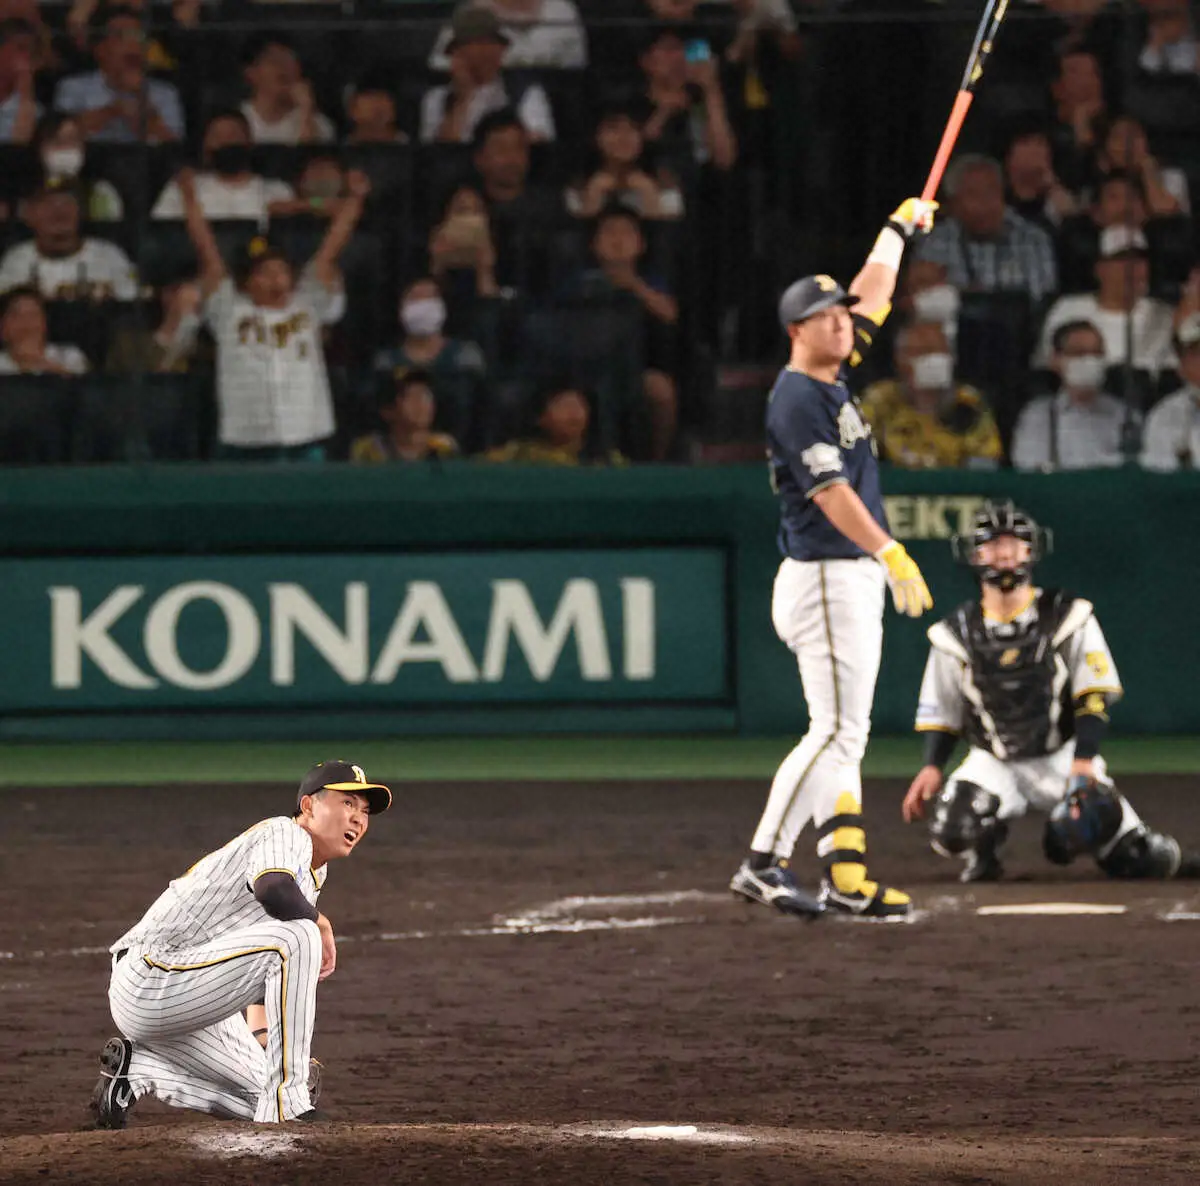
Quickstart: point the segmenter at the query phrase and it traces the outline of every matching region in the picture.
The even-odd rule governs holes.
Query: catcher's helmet
[[[952,551],[956,560],[970,567],[981,581],[1009,590],[1028,581],[1034,564],[1052,551],[1052,537],[1049,531],[1040,527],[1030,515],[1015,506],[1010,499],[986,501],[976,512],[969,532],[954,536],[951,541]],[[1028,544],[1031,551],[1028,559],[1012,568],[1001,569],[977,563],[976,556],[979,545],[1003,536],[1011,536]]]

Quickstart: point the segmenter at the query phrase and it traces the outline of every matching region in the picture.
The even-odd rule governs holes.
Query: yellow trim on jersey
[[[296,877],[294,870],[283,868],[270,868],[263,870],[255,875],[252,879],[252,884],[265,875],[269,873],[278,872],[291,876],[295,881]]]
[[[1012,622],[1031,607],[1036,599],[1037,591],[1031,588],[1027,599],[1022,606],[1008,615],[994,614],[982,608],[982,615],[985,619],[1003,624]]]
[[[914,728],[916,732],[939,732],[949,734],[953,736],[959,736],[960,730],[943,725],[935,724],[916,724]]]
[[[1098,694],[1104,696],[1114,696],[1118,699],[1124,695],[1124,690],[1119,683],[1116,688],[1080,688],[1080,690],[1072,694],[1075,700],[1082,700],[1086,696],[1093,696]]]
[[[280,1012],[282,1077],[277,1092],[278,1119],[280,1123],[285,1122],[282,1093],[282,1087],[288,1076],[288,1040],[286,1026],[288,959],[282,948],[270,946],[262,946],[235,953],[202,963],[186,965],[168,965],[157,962],[148,955],[143,955],[143,960],[149,967],[169,972],[184,972],[204,969],[220,965],[249,955],[273,952],[279,956],[281,961],[281,1003]]]

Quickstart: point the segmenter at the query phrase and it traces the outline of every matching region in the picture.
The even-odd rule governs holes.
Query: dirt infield
[[[324,1103],[340,1123],[318,1130],[222,1124],[141,1101],[125,1134],[82,1132],[99,1049],[113,1028],[106,1009],[107,948],[173,875],[256,819],[288,809],[289,791],[269,788],[0,792],[5,841],[0,853],[0,1182],[439,1183],[881,1183],[1179,1183],[1200,1181],[1196,1054],[1200,1027],[1194,980],[1200,924],[1200,884],[1111,884],[1083,865],[1064,871],[1043,866],[1034,825],[1016,829],[1006,884],[967,892],[898,818],[899,786],[872,784],[866,800],[875,873],[913,891],[922,911],[912,923],[797,922],[733,901],[724,890],[756,820],[766,788],[756,785],[632,783],[498,785],[406,786],[351,860],[334,866],[322,904],[341,936],[337,974],[320,988],[316,1050],[327,1066]],[[1141,813],[1158,826],[1200,841],[1198,789],[1182,777],[1124,782]],[[978,916],[978,907],[1042,902],[1124,906],[1123,914]],[[801,874],[816,875],[804,838]]]

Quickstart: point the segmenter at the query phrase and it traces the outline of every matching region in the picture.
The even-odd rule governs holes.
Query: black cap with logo
[[[858,303],[859,298],[847,293],[838,282],[828,275],[820,274],[804,277],[792,284],[784,293],[779,302],[779,319],[785,331],[789,325],[799,322],[835,305],[851,306]]]
[[[309,770],[302,780],[298,791],[294,815],[300,814],[300,801],[304,796],[315,794],[322,790],[346,790],[361,795],[368,801],[369,813],[373,815],[386,811],[392,804],[392,792],[385,785],[368,782],[362,767],[343,761],[326,761],[318,764]]]

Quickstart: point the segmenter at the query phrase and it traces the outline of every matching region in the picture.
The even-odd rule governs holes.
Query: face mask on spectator
[[[912,297],[913,308],[917,320],[944,323],[956,322],[960,306],[960,297],[957,288],[947,284],[941,284],[914,293]]]
[[[922,355],[912,359],[913,383],[914,387],[920,390],[944,390],[951,385],[953,374],[953,360],[951,354],[938,352]]]
[[[53,178],[75,177],[81,172],[84,161],[84,149],[80,147],[49,148],[42,157],[44,167],[48,175]]]
[[[418,299],[405,303],[401,310],[401,322],[406,332],[415,337],[431,336],[440,332],[446,321],[446,307],[443,300],[436,297]]]
[[[1063,382],[1069,388],[1088,390],[1097,389],[1101,386],[1106,369],[1104,357],[1097,355],[1084,355],[1066,358],[1063,367]]]
[[[230,144],[214,149],[211,154],[211,161],[214,171],[221,175],[230,176],[242,173],[250,170],[252,162],[251,146],[242,144]]]
[[[340,197],[342,190],[342,182],[340,178],[332,177],[314,179],[306,184],[305,191],[309,197],[325,200],[330,200]]]

